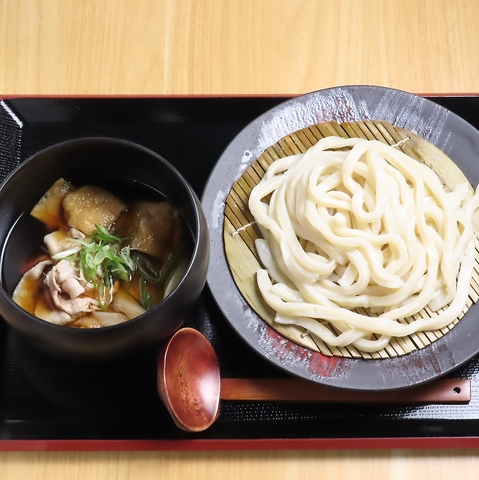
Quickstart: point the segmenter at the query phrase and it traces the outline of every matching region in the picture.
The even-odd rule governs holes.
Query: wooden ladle
[[[351,391],[327,386],[298,378],[243,379],[229,378],[221,379],[218,358],[210,342],[198,331],[192,328],[186,327],[177,331],[163,348],[158,358],[158,376],[157,383],[159,395],[176,424],[181,429],[192,432],[200,432],[210,427],[218,417],[221,400],[278,401],[305,402],[358,403],[422,404],[467,403],[471,398],[470,380],[461,379],[438,379],[430,383],[396,391]]]

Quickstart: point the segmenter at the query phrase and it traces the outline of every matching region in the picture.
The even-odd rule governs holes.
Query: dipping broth
[[[25,212],[13,226],[6,243],[3,266],[4,284],[16,303],[32,314],[48,322],[78,328],[94,328],[112,326],[132,319],[152,309],[174,290],[184,276],[191,258],[192,244],[191,234],[178,209],[156,190],[136,182],[121,181],[95,182],[87,184],[71,183],[66,179],[59,179],[38,202],[31,212]],[[19,241],[23,248],[18,248]]]

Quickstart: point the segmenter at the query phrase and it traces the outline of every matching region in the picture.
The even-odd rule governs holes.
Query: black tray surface
[[[474,438],[479,436],[479,357],[448,376],[470,379],[473,399],[466,405],[320,405],[279,403],[223,402],[217,423],[203,433],[192,434],[180,431],[169,417],[156,392],[156,350],[113,361],[84,364],[59,360],[38,352],[25,343],[0,318],[0,450],[17,441],[28,442],[68,440],[83,441],[172,441],[180,440],[217,441],[257,440],[261,441],[323,439],[395,439]],[[88,98],[27,98],[0,100],[0,181],[21,161],[40,149],[63,140],[85,136],[112,136],[135,141],[161,154],[179,169],[200,197],[211,170],[222,152],[239,131],[255,118],[288,97],[268,97]],[[223,377],[267,377],[284,375],[245,344],[229,326],[206,287],[194,313],[186,323],[204,333],[218,352]],[[479,129],[479,97],[439,96],[429,98],[461,116]]]

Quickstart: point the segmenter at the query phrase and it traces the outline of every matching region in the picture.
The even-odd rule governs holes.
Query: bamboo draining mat
[[[449,325],[441,330],[422,332],[401,338],[393,338],[388,346],[379,352],[371,353],[360,352],[354,347],[330,347],[305,332],[302,328],[288,325],[279,325],[274,322],[274,313],[263,301],[256,284],[256,271],[261,268],[254,242],[261,235],[248,208],[248,199],[251,191],[258,183],[271,163],[280,158],[294,154],[303,153],[320,139],[332,135],[344,137],[374,139],[390,145],[394,145],[410,156],[425,163],[439,175],[448,191],[467,180],[460,169],[441,151],[429,142],[413,133],[380,121],[362,121],[351,123],[340,123],[331,122],[314,125],[290,134],[268,148],[256,159],[233,185],[227,197],[225,207],[224,238],[226,257],[235,282],[243,296],[257,314],[281,335],[294,342],[312,350],[321,352],[325,355],[369,359],[375,359],[396,357],[427,346],[450,331],[479,297],[479,243],[476,238],[476,254],[474,271],[467,304],[461,316]],[[425,309],[414,317],[406,318],[405,322],[410,322],[419,317],[435,316],[434,312]]]

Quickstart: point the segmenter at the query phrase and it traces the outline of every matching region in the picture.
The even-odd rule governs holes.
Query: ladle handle
[[[469,380],[457,379],[438,379],[423,385],[392,391],[358,391],[346,390],[325,386],[297,378],[222,378],[221,383],[221,390],[220,399],[225,400],[267,401],[302,402],[347,403],[430,404],[467,403],[471,400],[471,388]]]

